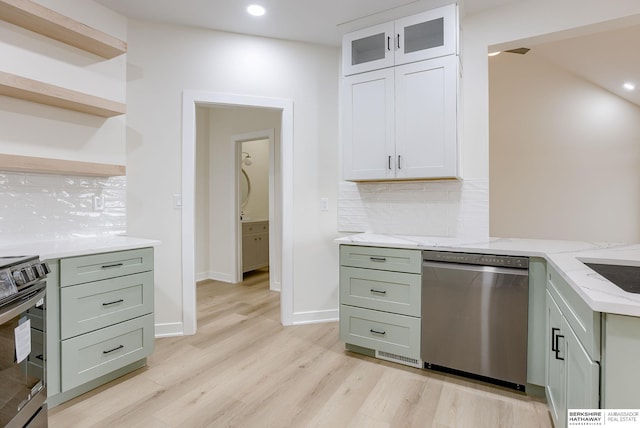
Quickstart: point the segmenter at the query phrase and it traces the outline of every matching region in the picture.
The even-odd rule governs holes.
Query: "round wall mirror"
[[[241,193],[241,208],[243,208],[247,205],[251,191],[251,185],[250,180],[245,170],[242,168],[240,180],[241,179],[240,187]]]

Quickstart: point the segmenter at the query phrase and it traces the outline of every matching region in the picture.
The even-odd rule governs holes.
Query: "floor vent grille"
[[[380,359],[403,364],[418,368],[422,368],[422,361],[419,359],[412,358],[382,351],[376,351],[376,357]]]

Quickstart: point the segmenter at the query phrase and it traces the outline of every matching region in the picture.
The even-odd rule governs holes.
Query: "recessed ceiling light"
[[[488,53],[488,56],[491,57],[499,55],[502,52],[500,51],[494,51],[496,52],[492,52]]]
[[[262,6],[254,4],[251,5],[247,7],[247,12],[252,15],[255,16],[263,16],[266,12],[265,8]]]
[[[625,82],[627,83],[624,83],[623,87],[627,90],[631,91],[635,89],[635,84],[630,82]]]

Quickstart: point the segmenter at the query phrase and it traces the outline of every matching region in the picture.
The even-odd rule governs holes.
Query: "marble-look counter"
[[[160,245],[161,241],[116,235],[102,237],[61,239],[57,240],[20,243],[18,242],[0,244],[0,257],[5,256],[38,255],[41,260],[49,260],[76,256],[118,251],[148,247],[154,247]]]
[[[346,244],[385,247],[466,252],[501,255],[513,255],[545,258],[567,281],[594,311],[640,317],[640,295],[624,291],[586,266],[582,262],[591,262],[640,266],[640,245],[629,245],[593,242],[522,239],[492,238],[483,239],[385,235],[365,233],[343,237],[336,240],[339,244]]]

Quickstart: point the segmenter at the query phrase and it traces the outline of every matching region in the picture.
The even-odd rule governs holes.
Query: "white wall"
[[[559,39],[563,31],[631,16],[635,22],[640,19],[640,2],[633,0],[624,0],[613,2],[594,0],[565,0],[561,2],[550,0],[529,0],[510,4],[466,17],[462,21],[463,80],[462,85],[464,105],[463,110],[463,178],[488,178],[489,170],[489,151],[488,48],[491,46],[548,34]]]
[[[217,32],[185,27],[149,23],[131,20],[128,30],[129,53],[128,118],[129,135],[127,160],[129,167],[128,188],[129,234],[159,239],[164,243],[156,250],[156,330],[161,334],[180,333],[182,328],[181,239],[181,212],[172,208],[172,195],[181,192],[181,96],[184,89],[292,99],[294,108],[293,183],[294,212],[293,239],[294,270],[293,277],[294,321],[337,314],[338,256],[333,240],[337,231],[335,205],[337,189],[338,117],[337,99],[339,49]],[[328,196],[332,209],[328,212],[319,212],[318,201],[321,196]]]
[[[491,232],[494,236],[615,242],[640,242],[640,107],[557,67],[537,54],[535,48],[526,55],[503,54],[490,59],[490,146]]]
[[[125,164],[126,155],[126,133],[125,116],[119,116],[108,119],[7,97],[0,97],[0,153],[104,163]],[[0,20],[0,70],[32,79],[120,102],[126,102],[126,54],[108,60],[5,22]],[[126,41],[127,19],[92,1],[76,0],[39,0],[42,5]]]

